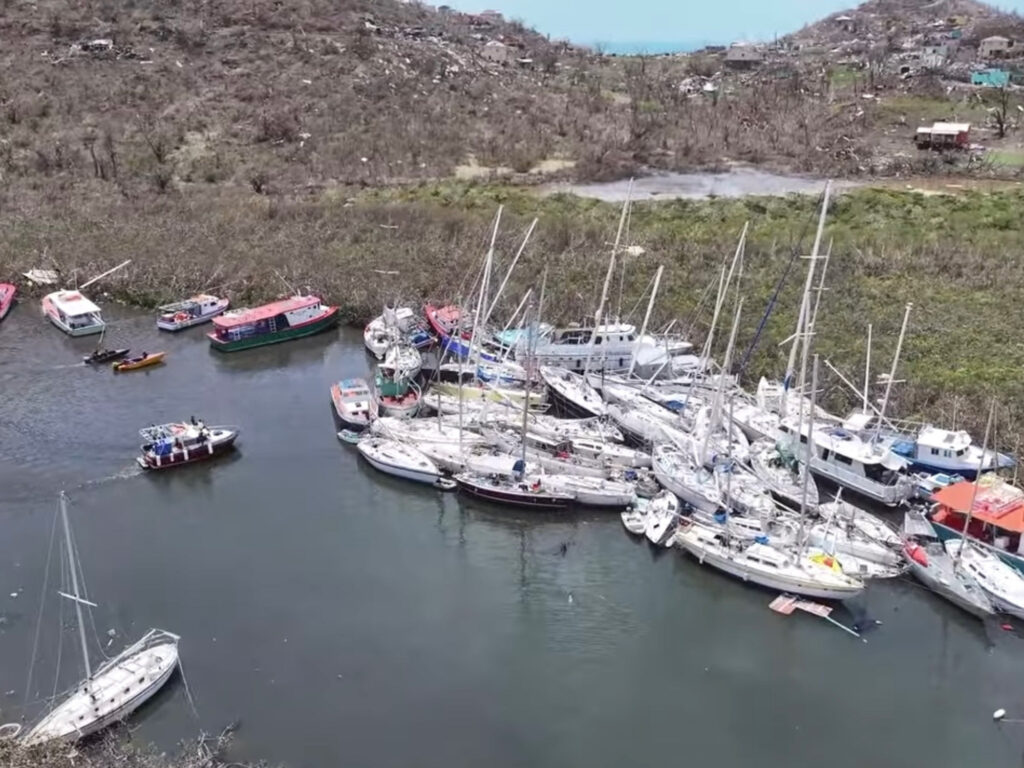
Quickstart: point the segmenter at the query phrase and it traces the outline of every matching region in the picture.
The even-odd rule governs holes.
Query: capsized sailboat
[[[48,713],[19,738],[26,746],[34,746],[57,740],[78,740],[127,717],[155,694],[168,680],[178,665],[178,635],[159,629],[151,629],[135,643],[94,669],[91,664],[83,615],[83,607],[90,608],[96,606],[82,596],[79,584],[80,567],[76,560],[67,512],[67,499],[63,492],[60,498],[60,516],[64,534],[67,571],[70,577],[70,593],[58,593],[74,604],[81,653],[86,673],[85,679],[63,695]]]

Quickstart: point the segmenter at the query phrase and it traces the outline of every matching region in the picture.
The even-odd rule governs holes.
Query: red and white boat
[[[44,315],[58,328],[71,336],[81,336],[102,333],[105,327],[100,308],[77,290],[61,290],[49,294],[43,298],[41,305]]]
[[[455,335],[456,331],[461,330],[461,336],[465,339],[470,339],[472,335],[472,329],[469,316],[458,307],[454,305],[439,307],[427,303],[424,307],[424,313],[428,323],[433,331],[441,337],[450,337]]]
[[[15,285],[8,283],[0,283],[0,320],[4,319],[12,308],[15,295],[17,290]]]
[[[238,428],[222,426],[207,427],[202,421],[194,421],[187,423],[169,423],[140,430],[140,434],[145,441],[141,448],[142,452],[137,461],[143,469],[165,469],[206,460],[225,453],[232,449],[239,434]]]

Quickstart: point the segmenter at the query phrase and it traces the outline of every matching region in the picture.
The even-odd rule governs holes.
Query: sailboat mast
[[[496,239],[499,228],[503,206],[499,206],[496,216],[489,249],[486,255],[483,273],[481,279],[480,292],[478,296],[476,309],[473,319],[473,324],[467,358],[471,357],[474,352],[478,331],[483,322],[483,314],[487,292],[489,287],[490,275],[493,259]]]
[[[869,411],[869,398],[870,376],[871,355],[872,333],[872,324],[868,322],[867,331],[867,342],[864,381],[863,398],[863,411],[866,415]]]
[[[806,332],[813,324],[813,320],[810,310],[810,294],[826,218],[831,189],[831,181],[827,181],[823,195],[823,199],[816,233],[811,255],[807,278],[805,285],[796,334],[794,335],[785,377],[783,381],[783,390],[781,398],[781,415],[786,416],[786,403],[791,382],[794,374],[797,348]],[[802,391],[805,384],[804,380],[807,360],[805,340],[804,352],[801,365],[802,369],[800,386]]]
[[[659,265],[655,278],[651,296],[646,311],[641,328],[639,338],[643,338],[646,332],[649,320],[659,288],[664,268],[663,265]],[[628,377],[632,376],[636,363],[636,353],[631,355],[630,366],[628,372]]]
[[[817,396],[819,357],[815,353],[813,363],[812,373],[811,406],[808,421],[808,435],[806,443],[804,470],[802,481],[801,500],[801,510],[798,537],[797,536],[798,556],[802,554],[805,545],[804,534],[807,515],[807,502],[811,470],[812,452],[817,453],[813,445],[813,433]]]
[[[898,365],[912,307],[912,303],[908,302],[905,308],[905,313],[892,364],[886,386],[880,411],[880,415],[875,433],[876,440],[880,437],[881,429]]]
[[[531,236],[539,220],[538,218],[534,218],[528,229],[520,246],[512,262],[509,266],[502,281],[499,286],[493,300],[487,308],[485,315],[485,322],[491,317],[513,271],[525,250]]]
[[[967,544],[969,539],[969,526],[972,520],[974,507],[976,502],[981,473],[980,469],[975,478],[972,492],[970,505],[967,511],[963,532],[963,539],[954,559],[954,569],[958,568],[960,563],[963,551]],[[983,443],[982,458],[986,454],[995,412],[995,400],[993,399],[990,406]]]
[[[632,183],[631,180],[628,194],[621,213],[616,238],[612,250],[599,304],[594,316],[594,326],[591,332],[588,347],[587,355],[582,375],[586,378],[593,353],[594,341],[602,316],[615,266],[616,258],[630,202],[629,197],[631,193]]]
[[[738,304],[728,343],[721,373],[712,406],[711,415],[703,441],[700,458],[702,464],[706,462],[708,445],[711,435],[720,422],[724,395],[725,383],[732,358],[734,346],[743,307],[743,299],[741,298]],[[725,429],[731,440],[732,421]]]
[[[530,396],[531,390],[530,391],[531,378],[528,372],[524,395],[522,419],[521,440],[521,457],[523,464],[523,470],[525,474],[527,448],[527,441],[526,437],[527,431]],[[531,320],[530,315],[533,308],[532,302],[528,306],[526,312],[528,334],[528,350],[527,371],[531,364],[530,357],[532,357],[533,341],[529,337],[536,338],[536,314]]]
[[[71,536],[66,506],[67,502],[66,494],[62,491],[60,497],[60,508],[69,568],[72,582],[72,595],[75,606],[79,637],[82,655],[86,671],[86,684],[91,680],[92,674],[86,638],[81,602],[82,598],[79,592],[78,575],[77,565],[75,559],[75,552]]]

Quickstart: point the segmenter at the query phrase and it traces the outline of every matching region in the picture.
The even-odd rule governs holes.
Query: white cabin
[[[908,463],[884,444],[866,442],[854,433],[840,427],[826,426],[814,428],[811,461],[811,469],[814,473],[884,504],[895,505],[909,498],[913,491],[913,482],[907,474]],[[804,462],[806,458],[808,423],[802,425],[798,448],[795,444],[791,449],[798,460]],[[791,440],[796,433],[796,419],[784,417],[779,426],[780,432]]]
[[[573,326],[555,330],[536,344],[533,354],[538,365],[564,368],[575,373],[582,373],[589,357],[589,371],[627,371],[635,355],[637,359],[635,370],[640,376],[664,369],[667,376],[671,371],[669,364],[671,356],[688,352],[692,345],[676,340],[662,340],[650,335],[639,336],[634,325],[623,323],[615,323],[589,327]],[[517,358],[525,358],[527,351],[524,338],[517,343]]]
[[[100,308],[79,292],[72,290],[62,290],[46,295],[42,301],[43,312],[55,326],[71,336],[82,336],[102,332],[105,326]]]

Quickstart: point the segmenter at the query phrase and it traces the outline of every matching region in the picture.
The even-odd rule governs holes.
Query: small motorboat
[[[131,371],[157,365],[163,362],[167,352],[162,352],[152,353],[144,352],[139,355],[112,363],[112,367],[115,372],[120,372]]]
[[[171,331],[176,331],[208,322],[219,315],[226,311],[230,303],[228,299],[206,294],[198,294],[183,301],[162,306],[158,308],[161,313],[157,320],[157,327],[162,330]]]
[[[366,428],[377,415],[377,406],[369,387],[362,378],[348,378],[333,384],[330,391],[333,405],[337,416],[344,426],[351,430],[358,432]]]
[[[392,439],[373,437],[365,437],[356,442],[356,448],[367,462],[376,469],[386,474],[420,483],[428,484],[444,490],[454,489],[455,483],[441,476],[438,466],[424,454],[412,446]]]
[[[410,379],[400,378],[390,378],[388,374],[384,368],[379,366],[375,378],[375,393],[376,407],[381,415],[398,418],[407,419],[417,416],[421,403],[421,391],[418,385]]]
[[[110,362],[124,357],[130,352],[129,348],[109,349],[102,349],[98,348],[90,354],[83,356],[83,363],[90,365],[95,365]]]
[[[141,447],[142,454],[136,460],[143,469],[157,470],[179,466],[209,459],[227,452],[232,448],[240,432],[237,428],[224,426],[207,427],[204,422],[193,420],[187,423],[172,423],[161,425],[156,425],[140,430],[140,435],[145,441]]]
[[[643,534],[653,545],[668,547],[672,546],[673,538],[679,519],[679,498],[673,493],[668,491],[653,498],[647,508],[646,523]]]
[[[651,500],[646,498],[637,497],[632,505],[622,511],[620,517],[625,528],[629,533],[634,535],[639,536],[644,534],[647,522],[647,513]]]
[[[17,289],[13,284],[7,283],[0,283],[0,322],[4,319],[12,308]]]

